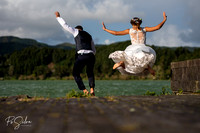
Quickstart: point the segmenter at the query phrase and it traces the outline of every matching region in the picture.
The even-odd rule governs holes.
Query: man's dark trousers
[[[76,54],[76,59],[74,64],[73,73],[74,78],[77,84],[79,89],[82,90],[86,89],[81,77],[80,74],[85,66],[86,66],[86,72],[88,77],[89,83],[90,88],[94,88],[95,87],[95,83],[94,72],[93,72],[95,61],[95,57],[93,53],[90,53],[86,54]]]

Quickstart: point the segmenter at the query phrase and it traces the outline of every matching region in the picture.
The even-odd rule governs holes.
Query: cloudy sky
[[[88,31],[93,37],[96,44],[109,44],[115,42],[129,40],[129,35],[121,36],[114,36],[103,31],[102,28],[101,22],[104,21],[107,28],[118,31],[132,28],[129,22],[132,17],[137,16],[143,18],[143,27],[147,26],[150,27],[159,24],[163,19],[162,11],[165,11],[168,17],[168,19],[163,28],[157,31],[147,33],[147,44],[159,46],[168,46],[172,47],[177,46],[193,46],[200,47],[200,14],[199,16],[200,10],[199,6],[200,4],[200,0],[0,0],[0,36],[15,36],[23,38],[31,38],[50,45],[54,45],[65,42],[74,43],[73,36],[68,33],[63,31],[55,18],[54,12],[59,11],[61,15],[66,21],[70,25],[74,27],[77,25],[82,25],[86,31]]]

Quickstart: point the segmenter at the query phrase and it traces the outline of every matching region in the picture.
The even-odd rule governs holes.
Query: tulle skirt
[[[116,63],[121,62],[119,61],[124,61],[125,67],[125,69],[121,67],[119,67],[117,68],[121,74],[136,75],[147,75],[148,73],[148,69],[147,71],[148,65],[151,67],[154,65],[156,58],[156,54],[154,50],[150,47],[145,45],[146,44],[131,44],[133,45],[129,45],[124,51],[116,51],[110,54],[109,57],[110,58]]]

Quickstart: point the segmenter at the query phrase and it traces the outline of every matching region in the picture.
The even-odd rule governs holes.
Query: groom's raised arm
[[[55,12],[56,18],[57,20],[63,28],[65,30],[71,33],[71,35],[72,33],[75,38],[78,34],[78,29],[76,29],[68,25],[63,18],[60,17],[60,13],[59,12]]]

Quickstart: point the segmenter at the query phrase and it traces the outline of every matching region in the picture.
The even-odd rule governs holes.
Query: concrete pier
[[[178,62],[172,62],[171,65],[172,74],[171,85],[172,90],[176,92],[182,90],[184,92],[196,92],[200,91],[200,59],[193,59],[195,60],[190,60]]]
[[[36,99],[26,98],[21,99],[16,97],[1,99],[0,104],[0,132],[3,133],[75,133],[199,133],[200,129],[200,95],[169,95],[165,96],[127,96],[105,97],[79,98]]]

